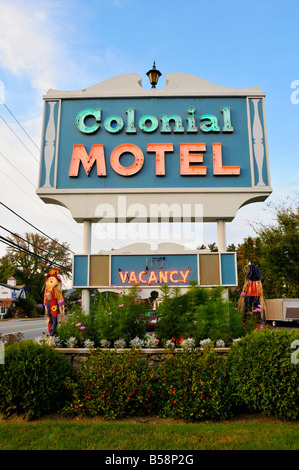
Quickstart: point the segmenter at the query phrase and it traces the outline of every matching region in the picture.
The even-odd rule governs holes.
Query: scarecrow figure
[[[265,305],[262,286],[261,280],[262,274],[259,268],[249,262],[246,266],[247,271],[239,303],[239,309],[244,311],[244,319],[246,322],[246,315],[249,314],[256,313],[257,318],[259,325],[259,327],[263,328],[263,322],[265,314]]]
[[[53,267],[46,276],[45,287],[44,300],[44,304],[46,311],[48,326],[48,330],[50,337],[55,335],[56,330],[58,322],[58,315],[61,314],[64,318],[64,299],[61,290],[61,281],[58,276],[57,269]]]

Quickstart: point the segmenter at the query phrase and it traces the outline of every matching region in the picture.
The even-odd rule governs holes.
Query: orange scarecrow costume
[[[259,268],[249,262],[248,262],[246,266],[247,271],[238,307],[240,312],[244,309],[243,320],[246,321],[246,316],[249,314],[256,313],[256,315],[259,327],[262,329],[265,318],[265,314],[266,310],[261,279],[262,278],[262,274]]]
[[[46,276],[45,287],[44,300],[44,304],[46,312],[48,324],[48,331],[50,336],[54,336],[57,327],[58,319],[58,315],[60,314],[64,316],[64,299],[61,290],[61,281],[58,276],[57,269],[53,267]]]

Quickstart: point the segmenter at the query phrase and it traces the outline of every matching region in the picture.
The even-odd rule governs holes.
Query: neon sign
[[[149,213],[151,204],[167,204],[178,203],[182,212],[185,204],[204,204],[203,221],[233,220],[239,207],[251,202],[264,200],[271,192],[264,104],[264,93],[257,87],[242,89],[225,88],[186,74],[171,74],[167,76],[165,89],[154,92],[143,89],[140,82],[141,78],[134,73],[115,77],[86,89],[68,92],[50,90],[45,97],[43,139],[38,195],[47,203],[56,203],[68,208],[77,222],[85,220],[98,221],[104,217],[98,215],[98,205],[111,206],[114,211],[113,219],[133,220],[131,215],[119,212],[119,198],[125,196],[129,207],[138,202]],[[136,216],[136,221],[144,221],[144,211]],[[192,208],[192,221],[197,218]]]
[[[103,144],[94,144],[88,155],[85,148],[82,144],[74,144],[69,173],[69,177],[77,177],[79,172],[80,162],[82,163],[87,177],[96,161],[97,173],[99,177],[107,176],[104,148]],[[139,172],[142,168],[144,164],[144,155],[141,149],[137,146],[133,144],[121,144],[112,151],[110,157],[110,164],[113,170],[118,174],[124,176],[132,176]],[[188,175],[207,176],[207,166],[201,165],[203,162],[203,154],[206,150],[206,143],[180,143],[180,175]],[[222,143],[212,143],[213,163],[213,175],[240,175],[240,166],[223,166],[222,159]],[[151,143],[147,145],[147,152],[154,152],[156,155],[156,176],[165,176],[165,156],[166,152],[173,152],[174,148],[172,143]],[[120,162],[120,157],[127,153],[133,154],[134,162],[129,166],[123,166]]]
[[[200,253],[196,251],[187,252],[189,254],[175,254],[155,253],[133,254],[89,255],[74,255],[73,270],[73,286],[80,287],[116,288],[137,285],[144,289],[158,288],[164,284],[175,287],[189,288],[191,281],[200,286],[212,286],[221,285],[230,286],[237,285],[236,254],[232,252],[222,253]]]
[[[97,176],[107,177],[105,148],[103,144],[94,144],[88,154],[83,144],[74,144],[69,171],[69,177],[78,177],[81,162],[87,177],[96,162]],[[136,144],[124,143],[114,148],[110,155],[110,165],[115,172],[122,176],[133,176],[141,170],[144,164],[144,153]],[[203,152],[206,152],[206,144],[202,142],[180,143],[180,175],[188,175],[207,176],[207,166],[203,165]],[[214,114],[205,114],[200,117],[200,130],[205,133],[215,132],[232,133],[234,129],[231,123],[231,116],[230,107],[220,107],[223,115],[223,126],[221,130],[217,118]],[[93,134],[100,130],[102,112],[101,108],[93,109],[88,108],[78,113],[75,122],[77,129],[84,134]],[[167,143],[147,143],[146,152],[155,154],[155,176],[165,176],[165,163],[166,153],[174,153],[174,144]],[[213,175],[240,175],[240,166],[222,166],[222,143],[212,143],[213,165]],[[159,131],[163,134],[173,132],[169,122],[174,122],[173,133],[184,133],[183,121],[180,115],[161,115],[162,124]],[[159,124],[157,118],[152,115],[144,115],[139,119],[138,128],[145,133],[151,133],[157,130]],[[122,117],[114,115],[105,119],[104,128],[108,133],[115,134],[119,133],[125,126]],[[125,133],[134,135],[137,131],[135,125],[135,109],[126,107],[127,121]],[[188,106],[187,122],[187,133],[198,133],[196,123],[194,106]],[[120,163],[120,157],[125,154],[133,155],[134,161],[130,166],[125,166]],[[91,123],[87,124],[85,120],[93,118]]]
[[[221,112],[223,115],[223,126],[220,130],[217,117],[212,114],[201,115],[199,119],[200,123],[199,127],[201,131],[205,133],[212,132],[227,132],[231,133],[234,129],[231,123],[231,117],[230,106],[221,107]],[[101,108],[92,109],[88,108],[78,113],[75,122],[77,129],[81,132],[87,134],[92,134],[100,130],[100,125],[102,113]],[[183,121],[180,115],[173,114],[171,115],[162,115],[160,119],[162,123],[160,129],[160,133],[171,133],[172,129],[169,122],[174,122],[173,133],[184,133]],[[144,115],[139,119],[138,126],[141,131],[147,133],[155,132],[159,126],[159,122],[156,116],[152,115]],[[104,124],[104,129],[108,132],[114,134],[121,132],[124,127],[124,120],[119,116],[114,115],[105,119]],[[187,110],[188,114],[186,117],[187,124],[186,133],[198,133],[198,127],[196,126],[195,111],[195,106],[189,106]],[[134,134],[138,131],[135,126],[135,109],[130,107],[126,108],[127,122],[125,130],[126,134]],[[93,122],[89,125],[85,121],[90,118],[93,118]]]
[[[186,284],[188,278],[191,271],[191,267],[186,270],[159,270],[158,272],[153,270],[149,271],[145,270],[141,271],[122,271],[120,268],[118,271],[120,280],[122,284],[145,284],[149,285],[154,284],[170,283],[179,284]]]

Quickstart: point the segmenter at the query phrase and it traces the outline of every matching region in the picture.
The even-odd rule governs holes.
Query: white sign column
[[[91,254],[91,231],[92,225],[91,220],[85,220],[83,223],[83,254]],[[82,304],[83,310],[86,315],[89,314],[90,310],[90,290],[88,289],[82,289]]]
[[[218,252],[221,253],[226,252],[226,231],[225,220],[221,219],[222,220],[217,220],[217,228],[218,248]],[[224,300],[227,301],[229,300],[228,294],[228,290],[227,287],[224,291],[223,296]]]
[[[221,254],[221,252],[226,252],[226,233],[225,220],[217,220],[217,228],[218,246],[218,250]]]

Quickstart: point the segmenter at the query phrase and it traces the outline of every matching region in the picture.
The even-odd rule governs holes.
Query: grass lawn
[[[5,420],[0,417],[0,450],[148,450],[283,450],[299,450],[299,421],[284,421],[252,415],[245,415],[230,421],[218,422],[187,423],[183,421],[150,417],[128,419],[120,421],[104,421],[100,418],[76,418],[68,419],[57,415],[46,417],[29,422],[25,421],[20,417],[15,417]]]

